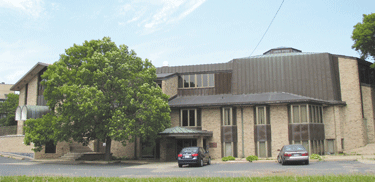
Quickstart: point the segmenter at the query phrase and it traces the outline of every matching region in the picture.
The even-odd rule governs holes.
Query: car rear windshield
[[[295,146],[287,146],[285,147],[285,151],[302,151],[307,150],[302,146],[297,145]]]
[[[198,152],[198,148],[185,148],[180,152],[183,153],[189,152],[196,153]]]

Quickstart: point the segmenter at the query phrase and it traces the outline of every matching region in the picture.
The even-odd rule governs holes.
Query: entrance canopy
[[[186,137],[184,138],[199,137],[204,136],[211,137],[213,136],[213,132],[211,131],[203,130],[199,130],[183,127],[171,127],[173,128],[168,128],[164,130],[165,131],[159,133],[159,135],[163,135],[169,137]]]

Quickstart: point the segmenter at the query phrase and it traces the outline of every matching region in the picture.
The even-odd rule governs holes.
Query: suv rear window
[[[185,148],[180,152],[183,153],[188,152],[197,153],[198,152],[198,148]]]

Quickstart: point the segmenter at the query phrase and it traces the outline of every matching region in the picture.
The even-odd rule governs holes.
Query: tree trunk
[[[135,136],[134,150],[134,158],[137,159],[138,159],[137,156],[137,137]]]
[[[111,159],[111,150],[110,152],[111,148],[111,138],[108,137],[106,140],[105,155],[105,161],[110,161]]]

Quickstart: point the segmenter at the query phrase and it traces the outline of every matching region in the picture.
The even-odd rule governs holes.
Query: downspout
[[[243,113],[243,107],[241,107],[241,117],[242,131],[242,158],[245,158],[244,147],[244,128]]]

